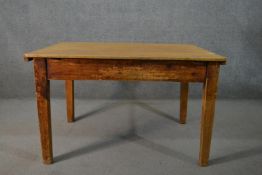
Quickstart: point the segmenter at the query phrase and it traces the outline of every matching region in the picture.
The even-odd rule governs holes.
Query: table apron
[[[111,60],[105,59],[46,59],[47,63],[47,78],[51,80],[141,80],[164,81],[194,82],[203,82],[206,77],[206,71],[207,63],[205,62],[178,61],[156,60],[128,60],[120,59],[122,60],[110,59]]]

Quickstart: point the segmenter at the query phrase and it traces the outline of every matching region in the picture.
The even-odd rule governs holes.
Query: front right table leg
[[[202,109],[201,125],[200,148],[199,162],[200,166],[207,166],[210,152],[211,141],[212,135],[213,122],[214,118],[215,106],[216,97],[217,89],[217,85],[219,73],[219,67],[220,65],[216,63],[208,63],[207,68],[206,78],[203,87]]]

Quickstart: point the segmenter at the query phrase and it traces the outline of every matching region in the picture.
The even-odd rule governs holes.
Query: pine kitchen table
[[[62,42],[42,49],[27,53],[24,56],[26,61],[34,60],[34,70],[38,113],[43,161],[46,165],[53,163],[52,138],[50,103],[50,80],[65,80],[67,107],[67,122],[74,122],[74,80],[132,80],[169,81],[180,82],[180,124],[186,123],[188,92],[189,82],[196,82],[203,83],[202,113],[201,122],[200,149],[199,158],[199,165],[204,166],[208,165],[209,156],[211,144],[212,131],[214,116],[217,87],[220,65],[225,64],[226,60],[224,57],[193,45],[185,44],[164,44],[142,43],[103,43],[81,42]]]

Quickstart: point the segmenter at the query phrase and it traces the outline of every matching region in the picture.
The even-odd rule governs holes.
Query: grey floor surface
[[[146,100],[126,101],[94,100],[76,100],[76,111],[77,121],[73,123],[66,123],[65,101],[61,99],[52,99],[52,119],[54,155],[55,163],[48,166],[42,164],[41,160],[38,125],[35,99],[11,100],[0,100],[0,175],[7,175],[36,175],[40,174],[47,175],[51,174],[58,175],[72,174],[77,175],[83,174],[102,175],[134,175],[147,174],[154,175],[177,174],[181,175],[186,174],[210,174],[215,175],[227,174],[246,175],[262,175],[262,100],[218,100],[217,104],[210,163],[208,167],[202,168],[197,165],[199,146],[199,128],[201,109],[201,100],[190,100],[189,105],[187,125],[177,124],[179,104],[177,100]]]

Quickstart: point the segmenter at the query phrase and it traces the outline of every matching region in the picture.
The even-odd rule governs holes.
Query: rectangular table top
[[[226,63],[226,58],[214,53],[191,44],[172,44],[140,43],[112,43],[106,42],[102,43],[88,42],[63,42],[41,49],[24,54],[24,58],[28,61],[32,59],[47,58],[70,58],[93,59],[124,59],[147,60],[172,60],[195,61],[210,61],[221,62],[221,64]]]

